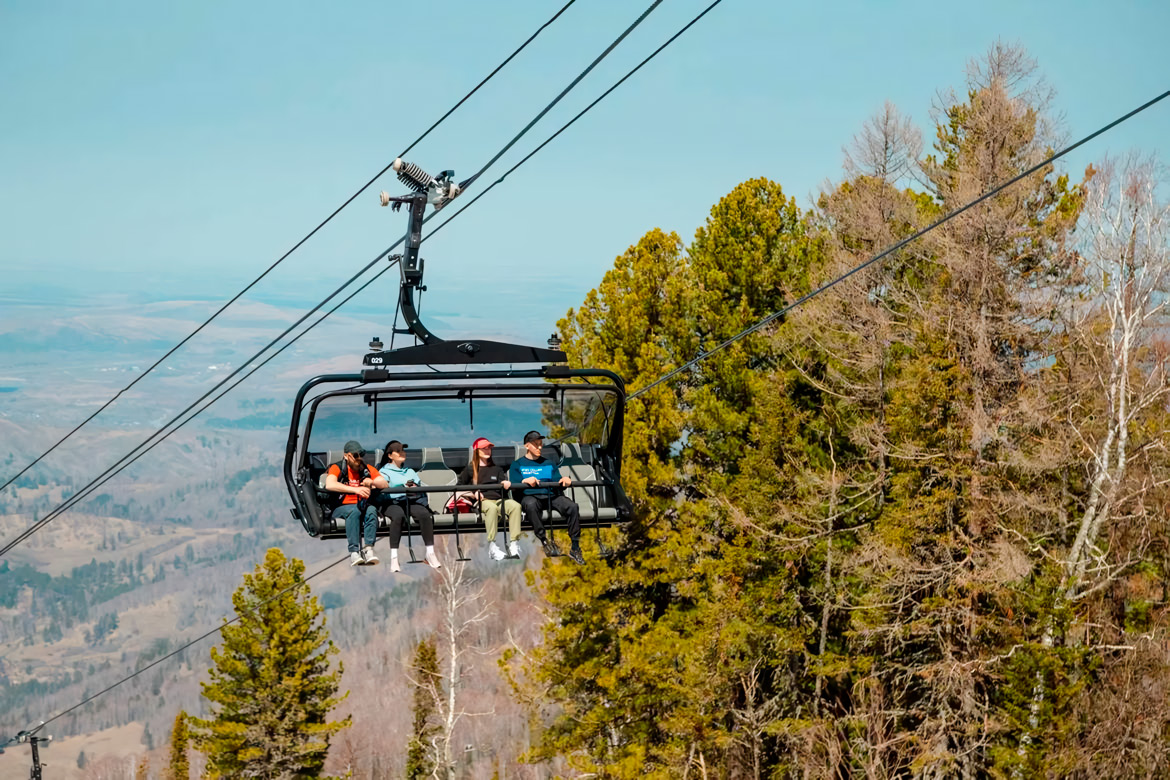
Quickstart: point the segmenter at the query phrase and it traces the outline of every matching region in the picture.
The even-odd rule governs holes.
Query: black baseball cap
[[[536,440],[542,440],[546,437],[540,431],[532,430],[525,434],[523,441],[525,444]]]
[[[349,440],[344,446],[344,454],[353,454],[361,456],[367,452],[362,445],[356,440]]]
[[[400,452],[405,454],[405,450],[409,445],[403,443],[397,440],[391,440],[386,444],[385,450],[387,453],[394,452]]]

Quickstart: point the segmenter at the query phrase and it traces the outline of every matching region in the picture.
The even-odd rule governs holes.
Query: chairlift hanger
[[[561,399],[562,416],[567,390],[592,388],[615,398],[613,417],[606,411],[608,438],[596,450],[590,445],[591,468],[603,478],[595,482],[581,481],[594,489],[594,519],[598,527],[630,518],[631,507],[620,485],[623,410],[626,394],[622,377],[605,369],[571,369],[555,332],[545,348],[479,339],[442,340],[421,322],[415,296],[424,292],[423,277],[425,263],[419,252],[427,204],[437,211],[459,195],[471,180],[456,184],[453,171],[447,170],[435,178],[415,164],[396,159],[392,166],[399,180],[411,191],[403,195],[380,194],[381,204],[398,211],[406,207],[407,227],[402,255],[389,258],[399,263],[400,281],[397,309],[403,313],[405,328],[394,323],[393,334],[413,336],[417,344],[387,351],[378,336],[371,339],[360,373],[320,375],[307,381],[296,395],[286,448],[283,474],[293,505],[292,512],[311,536],[334,537],[339,535],[319,503],[310,454],[311,433],[320,403],[338,396],[358,396],[376,412],[379,403],[448,399],[468,401],[470,415],[472,400],[516,397]],[[397,367],[411,367],[446,366],[453,370],[419,371],[392,371]],[[305,397],[316,386],[348,384],[348,388],[322,389],[312,399]],[[601,511],[597,496],[603,493],[605,507]],[[542,384],[522,384],[523,379],[536,380]],[[590,384],[589,378],[600,379],[605,384]],[[460,522],[456,519],[454,531],[458,537]],[[507,364],[509,369],[485,368]],[[537,368],[514,368],[537,363]]]

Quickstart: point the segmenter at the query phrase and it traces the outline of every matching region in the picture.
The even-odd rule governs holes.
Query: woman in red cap
[[[472,444],[473,453],[471,460],[458,477],[459,484],[474,484],[478,485],[499,484],[502,489],[484,489],[476,492],[485,524],[490,557],[494,560],[501,560],[506,557],[519,558],[518,538],[521,532],[521,505],[511,498],[505,498],[505,492],[511,488],[507,470],[495,464],[492,458],[493,442],[481,437]],[[508,518],[510,539],[509,551],[506,555],[495,541],[501,505]]]

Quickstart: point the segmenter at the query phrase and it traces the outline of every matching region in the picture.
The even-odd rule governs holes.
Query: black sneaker
[[[561,555],[560,551],[555,542],[549,539],[541,539],[541,541],[545,554],[550,557],[556,557]]]
[[[569,556],[572,561],[580,565],[584,565],[585,561],[581,550],[579,546],[574,545],[570,551]]]

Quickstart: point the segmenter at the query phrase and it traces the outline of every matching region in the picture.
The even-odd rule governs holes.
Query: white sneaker
[[[442,566],[434,552],[426,552],[425,559],[426,563],[432,568],[437,570],[442,568]]]
[[[401,572],[401,569],[398,557],[393,555],[390,559],[390,570],[392,573]]]
[[[380,560],[374,551],[373,547],[367,547],[362,552],[362,557],[365,565],[377,565]]]
[[[351,566],[357,566],[366,565],[365,561],[360,553],[355,551],[350,553],[350,560]]]
[[[489,545],[489,555],[491,559],[496,561],[503,560],[506,556],[504,552],[497,545],[493,540]]]
[[[513,557],[520,557],[520,548],[517,541],[511,541],[509,545],[509,554]]]

